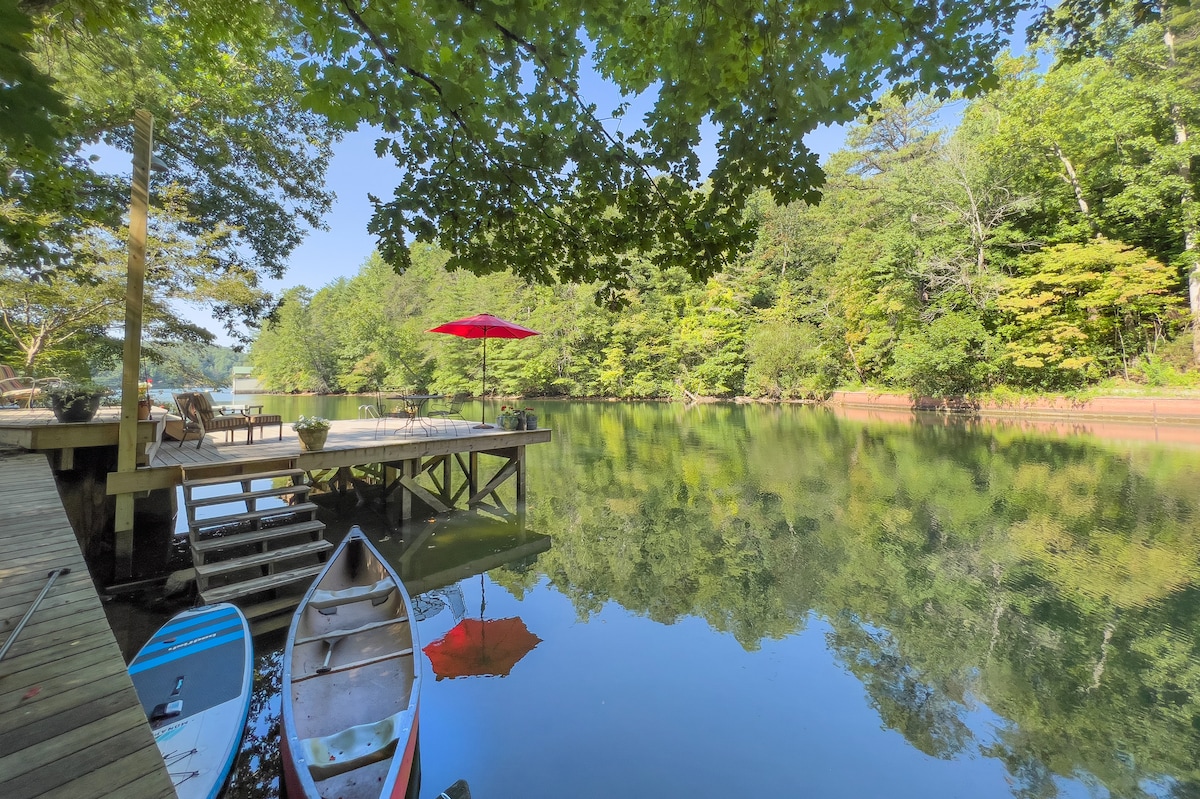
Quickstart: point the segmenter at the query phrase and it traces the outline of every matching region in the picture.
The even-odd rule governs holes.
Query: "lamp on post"
[[[139,109],[134,113],[134,139],[128,250],[128,260],[121,396],[121,414],[119,426],[117,472],[131,472],[137,467],[137,407],[144,292],[145,260],[148,220],[149,178],[152,165],[153,117],[147,110]],[[114,539],[114,576],[118,581],[132,577],[134,511],[134,494],[122,493],[115,497]]]

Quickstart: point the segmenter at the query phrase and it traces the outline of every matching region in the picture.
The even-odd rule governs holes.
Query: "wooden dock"
[[[138,468],[132,471],[105,471],[98,476],[108,497],[135,496],[180,486],[185,480],[257,474],[299,469],[316,481],[345,492],[355,488],[354,467],[379,467],[389,517],[398,522],[412,518],[416,498],[439,514],[460,506],[508,511],[499,489],[511,482],[515,487],[515,502],[518,508],[526,501],[525,447],[551,441],[551,430],[506,431],[493,427],[481,429],[470,421],[443,419],[364,419],[333,421],[325,446],[320,451],[305,451],[288,423],[257,428],[251,444],[245,430],[234,430],[227,442],[225,432],[210,434],[202,442],[169,440],[163,433],[181,429],[177,421],[154,412],[152,420],[138,422]],[[57,471],[76,469],[77,449],[117,445],[119,409],[104,408],[91,423],[59,424],[48,409],[0,410],[0,442],[47,454]],[[129,578],[135,558],[132,523],[125,529],[118,520],[113,542],[117,580]]]
[[[43,796],[66,797],[174,797],[174,790],[57,492],[55,481],[45,455],[0,453],[0,485],[4,485],[4,499],[0,503],[0,641],[8,641],[14,628],[48,582],[48,572],[67,567],[71,572],[58,576],[0,664],[0,798],[9,799]]]
[[[284,468],[300,468],[310,473],[380,463],[425,462],[429,459],[490,454],[523,461],[524,446],[551,441],[550,429],[506,432],[497,428],[479,429],[468,421],[425,419],[408,426],[403,420],[389,419],[382,424],[373,419],[334,421],[324,449],[313,452],[302,451],[297,434],[286,424],[256,430],[253,443],[248,444],[245,430],[234,431],[230,442],[222,432],[208,435],[199,448],[195,439],[181,442],[162,437],[169,424],[156,415],[156,419],[139,422],[138,441],[142,453],[137,471],[108,474],[107,494],[135,493],[181,485],[185,471],[213,476],[224,474],[247,474]],[[119,408],[103,408],[92,422],[66,425],[57,423],[49,409],[0,410],[0,443],[50,455],[57,469],[70,469],[75,448],[117,445]],[[459,462],[468,478],[481,481],[483,476],[470,468],[467,461]],[[513,471],[508,477],[517,477],[519,493],[523,494],[523,475]]]
[[[199,448],[194,441],[165,441],[155,449],[149,464],[127,473],[110,473],[106,490],[110,494],[138,492],[180,485],[185,474],[200,476],[242,475],[285,469],[299,469],[312,474],[332,473],[372,464],[392,465],[396,472],[388,482],[388,492],[400,504],[400,519],[408,518],[408,504],[414,495],[440,511],[448,510],[465,495],[468,507],[478,503],[508,480],[515,479],[517,502],[525,501],[525,446],[551,441],[550,429],[505,432],[497,428],[478,429],[468,423],[428,419],[425,424],[398,428],[397,420],[389,420],[386,428],[369,419],[333,421],[324,449],[317,451],[303,451],[296,433],[285,423],[281,430],[270,428],[247,445],[245,431],[234,431],[232,442],[226,443],[224,433],[210,434]],[[481,468],[478,455],[491,455],[503,459],[495,471],[486,474]],[[450,485],[457,475],[465,481],[457,490]],[[435,483],[431,489],[418,481],[425,476]]]

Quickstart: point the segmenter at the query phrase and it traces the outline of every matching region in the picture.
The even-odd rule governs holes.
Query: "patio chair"
[[[466,393],[456,393],[451,398],[446,406],[432,409],[426,412],[426,416],[432,418],[438,418],[448,420],[455,417],[465,423],[467,421],[460,411],[467,400],[469,400],[471,395]],[[457,423],[455,422],[454,431],[457,437]]]
[[[386,434],[386,423],[388,416],[380,414],[375,404],[363,404],[358,406],[358,419],[370,419],[375,421],[375,433],[374,438],[378,439],[381,424],[384,428]]]
[[[247,445],[253,441],[250,418],[243,415],[217,415],[211,403],[204,393],[192,392],[174,395],[176,402],[185,421],[185,433],[196,431],[200,434],[197,444],[198,450],[208,433],[222,431],[226,432],[226,442],[232,441],[233,430],[245,429],[247,433]]]
[[[19,404],[23,400],[26,408],[31,407],[32,400],[36,395],[41,393],[44,387],[61,382],[61,378],[51,377],[37,379],[18,375],[13,368],[5,364],[0,364],[0,397],[4,404],[15,403]]]

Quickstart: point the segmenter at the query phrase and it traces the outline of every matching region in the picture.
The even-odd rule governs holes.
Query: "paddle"
[[[0,650],[0,659],[4,658],[31,617],[46,596],[57,577],[71,573],[71,568],[64,567],[55,569],[49,572],[47,576],[47,581],[44,586],[28,608],[7,639]]]

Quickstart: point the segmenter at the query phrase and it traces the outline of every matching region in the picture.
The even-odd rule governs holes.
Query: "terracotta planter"
[[[151,411],[151,402],[148,400],[139,400],[138,404],[137,413],[138,420],[146,420],[150,419]]]
[[[329,432],[327,428],[324,430],[317,430],[297,431],[299,438],[302,450],[307,451],[312,451],[321,450],[324,446]]]
[[[90,421],[95,415],[100,405],[103,394],[81,394],[65,397],[51,396],[51,408],[58,421],[65,423],[76,423]]]

